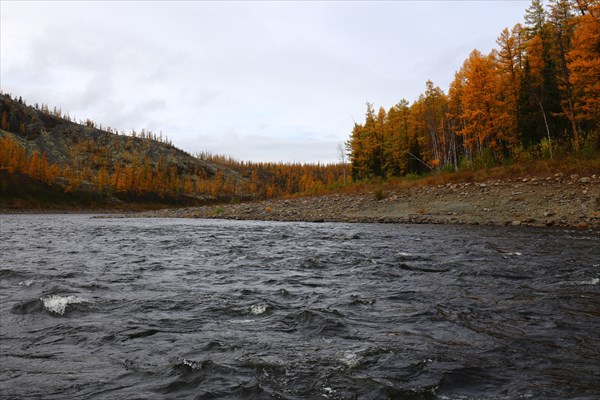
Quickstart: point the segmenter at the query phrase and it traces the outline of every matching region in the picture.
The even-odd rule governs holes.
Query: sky
[[[338,146],[347,140],[355,122],[363,122],[367,102],[388,109],[404,98],[413,103],[424,90],[427,79],[447,92],[454,75],[474,48],[488,54],[503,29],[521,22],[531,0],[429,1],[18,1],[1,0],[0,5],[0,90],[21,97],[29,104],[42,103],[59,107],[79,120],[89,119],[122,131],[145,129],[168,136],[174,145],[193,154],[204,152],[229,155],[239,160],[283,162],[326,163],[339,161]]]

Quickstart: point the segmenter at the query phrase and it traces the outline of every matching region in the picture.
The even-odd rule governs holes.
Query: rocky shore
[[[363,193],[341,193],[289,199],[270,200],[248,203],[161,210],[138,213],[137,217],[186,218],[210,218],[250,220],[341,222],[415,223],[532,226],[552,226],[600,229],[600,175],[585,176],[556,174],[551,176],[530,176],[521,178],[445,184],[432,186],[418,186]]]

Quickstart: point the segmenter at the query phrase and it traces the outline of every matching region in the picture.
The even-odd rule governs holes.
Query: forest
[[[430,80],[426,82],[425,92],[411,104],[404,98],[387,111],[382,107],[377,110],[368,102],[364,123],[356,124],[346,145],[352,165],[353,181],[395,177],[436,171],[486,167],[541,158],[554,158],[570,154],[582,156],[597,154],[600,146],[600,2],[596,0],[552,0],[546,8],[541,0],[533,0],[525,13],[524,23],[502,31],[497,40],[497,46],[488,55],[474,49],[456,73],[447,94]]]

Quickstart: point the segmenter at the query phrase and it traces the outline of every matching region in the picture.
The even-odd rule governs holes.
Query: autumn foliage
[[[533,0],[525,15],[525,25],[517,24],[511,29],[504,29],[497,40],[498,48],[486,55],[474,49],[455,75],[447,94],[428,80],[425,92],[412,105],[404,99],[386,111],[383,107],[376,112],[372,104],[368,104],[364,124],[355,124],[347,145],[352,163],[352,175],[355,180],[390,177],[448,168],[454,170],[462,166],[477,163],[491,165],[524,157],[553,156],[553,149],[578,153],[585,149],[596,151],[600,148],[600,2],[596,0],[554,0],[545,8],[540,0]]]

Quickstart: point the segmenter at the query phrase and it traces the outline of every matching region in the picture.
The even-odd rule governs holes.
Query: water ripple
[[[597,399],[600,395],[597,360],[600,355],[600,297],[600,238],[583,232],[548,229],[508,229],[487,227],[323,224],[186,220],[98,219],[87,216],[19,215],[2,217],[0,287],[0,391],[8,398],[111,398],[368,399]]]

